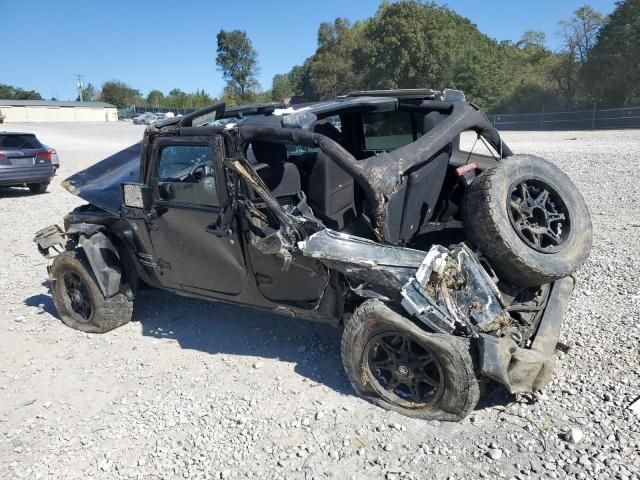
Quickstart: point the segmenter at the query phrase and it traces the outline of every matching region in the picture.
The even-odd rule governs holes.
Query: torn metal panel
[[[68,239],[62,229],[57,225],[52,225],[36,232],[33,241],[37,244],[39,252],[48,259],[50,259],[65,251]]]
[[[426,254],[422,251],[380,244],[360,237],[336,232],[330,229],[324,229],[312,235],[304,241],[298,242],[298,247],[304,256],[315,258],[331,268],[339,271],[347,276],[368,282],[388,289],[398,294],[405,283],[414,275]]]
[[[451,334],[456,330],[456,321],[448,315],[446,311],[427,295],[416,280],[412,279],[402,288],[402,299],[401,304],[406,311],[417,318],[430,328],[432,331]]]
[[[435,245],[430,249],[413,278],[402,289],[403,307],[410,313],[418,318],[433,330],[444,333],[452,333],[457,329],[469,334],[476,334],[481,331],[495,331],[501,333],[510,325],[510,317],[502,308],[499,291],[494,283],[489,277],[473,252],[463,243],[450,250],[439,245]]]

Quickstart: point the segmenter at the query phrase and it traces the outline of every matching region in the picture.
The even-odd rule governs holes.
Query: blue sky
[[[215,96],[221,92],[224,83],[215,65],[216,35],[219,30],[245,29],[258,52],[261,69],[259,79],[264,89],[269,88],[273,74],[287,71],[315,52],[317,28],[320,22],[345,17],[353,21],[374,15],[380,0],[323,0],[319,1],[291,0],[194,1],[138,0],[79,1],[65,0],[0,0],[0,43],[5,51],[0,62],[0,82],[38,91],[46,98],[72,99],[76,97],[74,73],[84,74],[84,80],[97,86],[116,77],[145,94],[154,87],[166,92],[175,87],[188,91],[203,89]],[[615,8],[615,0],[538,0],[534,2],[511,0],[451,0],[439,3],[470,19],[481,31],[498,40],[516,40],[528,29],[542,30],[547,34],[547,47],[558,48],[557,25],[561,19],[568,18],[575,9],[587,3],[606,15]]]

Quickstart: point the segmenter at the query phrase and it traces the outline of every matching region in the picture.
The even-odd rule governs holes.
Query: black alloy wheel
[[[537,251],[547,253],[555,253],[561,248],[571,233],[571,223],[568,209],[559,194],[544,181],[535,179],[529,179],[513,183],[509,191],[507,208],[511,224],[518,235],[527,245]]]
[[[64,297],[65,305],[75,320],[81,323],[90,323],[94,310],[91,295],[87,286],[77,273],[70,271],[65,271],[62,279],[64,286]]]
[[[440,363],[428,347],[419,343],[413,338],[398,332],[379,333],[373,337],[366,346],[365,353],[367,360],[367,372],[374,387],[380,396],[393,403],[400,405],[409,405],[413,407],[422,407],[436,403],[442,394],[444,383],[444,375]]]

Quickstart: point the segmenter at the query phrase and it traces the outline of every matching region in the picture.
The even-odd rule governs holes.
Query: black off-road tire
[[[76,250],[72,251],[66,251],[56,256],[51,267],[51,287],[54,303],[62,321],[66,325],[77,330],[90,333],[105,333],[127,323],[131,320],[133,311],[133,303],[121,292],[110,298],[105,298],[95,280],[82,252]],[[64,279],[66,274],[80,279],[85,286],[91,302],[91,314],[84,318],[76,312],[74,312]]]
[[[31,183],[26,185],[28,186],[28,187],[32,193],[36,194],[40,194],[45,193],[48,187],[49,183]]]
[[[499,162],[476,178],[465,193],[462,206],[462,219],[467,237],[490,261],[492,267],[501,278],[517,286],[529,287],[542,285],[570,275],[584,263],[588,257],[592,246],[592,224],[586,204],[578,189],[564,172],[548,161],[532,155],[514,155]],[[513,189],[523,182],[542,182],[561,199],[567,214],[569,232],[564,240],[555,247],[556,251],[540,251],[525,243],[512,223],[509,203]]]
[[[473,360],[474,356],[472,345],[468,339],[442,334],[429,333],[421,329],[409,320],[391,309],[379,300],[368,300],[358,307],[351,318],[346,323],[341,342],[341,354],[344,367],[350,383],[359,394],[380,407],[411,417],[428,420],[451,421],[461,421],[476,405],[480,395],[480,387]],[[366,353],[368,343],[378,336],[387,333],[399,333],[427,347],[439,363],[442,375],[440,393],[430,404],[415,405],[410,402],[394,402],[382,396],[371,371]]]

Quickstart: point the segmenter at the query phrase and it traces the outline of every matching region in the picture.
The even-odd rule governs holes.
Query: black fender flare
[[[89,229],[79,228],[76,224],[66,233],[78,233],[78,238],[77,243],[84,253],[91,268],[95,279],[103,295],[107,298],[113,297],[120,291],[120,287],[122,276],[122,264],[119,252],[111,240],[102,230],[99,225]]]

